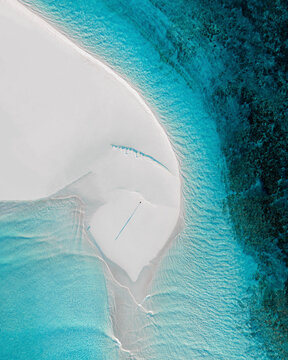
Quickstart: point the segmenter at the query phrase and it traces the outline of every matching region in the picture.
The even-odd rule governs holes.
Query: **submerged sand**
[[[0,65],[0,142],[1,146],[0,157],[1,172],[0,185],[0,200],[32,200],[52,196],[78,196],[84,204],[86,228],[105,256],[126,272],[132,281],[136,281],[140,273],[161,251],[174,231],[180,216],[181,188],[178,162],[167,135],[152,112],[139,95],[131,86],[102,62],[85,52],[36,15],[14,0],[0,0],[0,44],[1,50]]]

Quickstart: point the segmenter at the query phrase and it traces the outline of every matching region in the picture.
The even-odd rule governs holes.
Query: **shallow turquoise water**
[[[0,208],[0,241],[1,245],[0,260],[1,277],[0,282],[1,299],[0,306],[0,358],[4,360],[19,359],[105,359],[108,350],[112,357],[116,347],[109,333],[109,317],[106,286],[100,261],[93,254],[82,231],[80,206],[74,198],[64,200],[51,200],[28,203],[1,203]]]
[[[169,19],[161,13],[148,1],[133,1],[126,7],[119,1],[66,1],[30,0],[25,2],[31,4],[63,31],[91,52],[102,58],[137,88],[156,112],[170,135],[180,160],[183,174],[186,218],[186,228],[161,264],[143,305],[153,314],[140,312],[127,320],[135,324],[133,331],[138,340],[129,346],[130,355],[120,354],[123,358],[154,359],[246,359],[267,359],[261,338],[250,319],[250,302],[253,288],[258,287],[254,276],[257,266],[252,259],[243,253],[233,234],[226,205],[226,195],[223,183],[226,171],[214,120],[208,100],[210,81],[223,71],[221,56],[216,62],[203,40],[196,36],[191,41],[195,48],[194,58],[190,62],[189,84],[186,75],[177,69],[177,54],[171,45],[166,30]],[[64,333],[64,340],[59,345],[54,336],[48,344],[50,353],[46,357],[55,359],[64,342],[68,348],[76,349],[68,359],[92,358],[117,359],[118,355],[114,342],[106,335],[111,329],[107,312],[107,296],[104,281],[98,262],[94,258],[92,263],[81,263],[85,276],[85,287],[72,294],[81,310],[81,303],[89,302],[88,310],[89,316],[81,318],[83,326],[77,335],[70,329],[74,321],[74,309],[69,313],[70,304],[62,293],[47,313],[42,312],[48,288],[39,286],[29,294],[32,284],[27,284],[29,300],[42,296],[35,306],[37,322],[42,323],[51,309],[62,308],[60,326]],[[41,334],[33,324],[33,338],[40,336],[36,346],[30,346],[34,352],[30,358],[36,357],[47,345],[41,342]],[[37,281],[43,285],[52,278],[42,274],[47,265],[43,263],[42,273],[36,273]],[[61,243],[67,236],[65,227],[56,236]],[[154,39],[148,42],[149,26],[155,26]],[[22,349],[21,344],[13,349],[5,338],[7,352]],[[65,268],[67,272],[80,264],[68,261]],[[30,302],[17,298],[24,310],[30,307]],[[24,278],[30,279],[25,273],[19,277],[19,286],[25,286]],[[51,288],[59,289],[59,285],[67,282],[63,277],[57,284],[52,283]],[[30,335],[29,330],[25,328],[21,338],[25,342]],[[38,263],[34,249],[31,253],[32,262]],[[17,321],[22,322],[22,313],[16,312]],[[52,257],[48,265],[57,268]],[[93,291],[87,295],[87,284]],[[6,307],[2,313],[8,317]],[[42,341],[49,341],[45,334]],[[144,20],[135,23],[135,18]],[[152,23],[157,17],[157,25]]]

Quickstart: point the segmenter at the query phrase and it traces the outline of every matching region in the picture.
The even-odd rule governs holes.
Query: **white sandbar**
[[[163,248],[178,221],[180,209],[180,179],[177,159],[166,134],[153,114],[135,90],[108,67],[75,45],[43,20],[14,0],[0,0],[0,165],[1,169],[0,186],[0,200],[33,200],[57,194],[78,195],[87,207],[87,227],[106,256],[125,270],[132,280],[136,280],[141,271]]]

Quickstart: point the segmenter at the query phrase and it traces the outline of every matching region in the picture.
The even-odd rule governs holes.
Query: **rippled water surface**
[[[73,349],[68,359],[111,359],[124,358],[147,359],[227,359],[232,360],[269,359],[263,335],[251,317],[252,300],[258,285],[256,278],[257,265],[251,256],[244,253],[241,244],[236,238],[227,203],[227,191],[224,184],[227,176],[226,162],[221,147],[213,106],[210,100],[212,82],[225,80],[225,48],[217,47],[213,53],[200,29],[203,25],[197,17],[191,17],[179,27],[173,24],[164,0],[157,4],[145,0],[123,3],[117,0],[105,1],[99,0],[73,1],[25,0],[27,4],[82,46],[105,61],[137,88],[156,113],[168,132],[179,158],[183,179],[183,194],[185,202],[185,227],[161,263],[141,308],[128,312],[127,319],[131,332],[123,335],[123,347],[127,343],[126,351],[120,349],[114,340],[107,305],[114,301],[106,292],[110,279],[104,280],[103,267],[97,258],[85,256],[81,261],[83,241],[75,229],[77,222],[72,215],[78,205],[70,202],[28,204],[3,205],[3,239],[5,259],[12,259],[3,265],[6,282],[1,285],[8,301],[0,307],[5,317],[12,307],[15,314],[11,322],[3,321],[9,329],[4,339],[5,349],[20,349],[23,344],[32,350],[29,358],[23,353],[22,359],[36,359],[42,349],[48,347],[53,359],[64,359],[69,348]],[[187,48],[179,45],[187,33],[192,34],[186,44]],[[57,222],[58,211],[64,214],[65,221]],[[44,322],[48,328],[38,331],[38,324]],[[20,287],[25,298],[15,296]],[[46,251],[56,254],[47,258]],[[68,280],[71,285],[63,292]],[[12,358],[6,351],[3,357]],[[71,283],[71,273],[76,274]],[[55,220],[55,229],[50,229]],[[160,11],[161,4],[166,11]]]
[[[106,355],[102,353],[103,348],[112,355],[115,350],[115,342],[111,338],[106,286],[100,261],[95,255],[82,230],[81,207],[77,199],[66,199],[64,200],[45,200],[37,202],[5,203],[0,205],[1,276],[0,283],[1,295],[0,310],[1,326],[0,349],[1,359],[103,359]]]

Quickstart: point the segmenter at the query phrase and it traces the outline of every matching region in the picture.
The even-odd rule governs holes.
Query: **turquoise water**
[[[20,309],[27,313],[31,307],[30,302],[41,297],[32,308],[38,313],[27,320],[34,332],[33,339],[40,337],[36,345],[29,343],[32,329],[21,326],[23,333],[18,336],[18,349],[5,340],[8,357],[9,351],[22,352],[20,340],[35,352],[29,357],[24,353],[21,359],[39,358],[39,352],[49,347],[47,358],[55,359],[62,350],[63,342],[67,346],[62,351],[76,350],[69,355],[69,359],[93,358],[179,359],[248,360],[269,358],[262,333],[251,319],[252,300],[258,285],[256,278],[257,265],[252,258],[244,253],[234,234],[227,205],[227,196],[224,184],[227,174],[225,159],[220,150],[220,141],[216,126],[213,106],[210,100],[212,80],[225,77],[224,69],[225,50],[220,46],[213,52],[197,29],[203,25],[194,17],[180,26],[196,29],[186,48],[176,50],[174,42],[180,32],[170,21],[170,17],[148,1],[110,1],[26,0],[25,4],[30,4],[60,29],[88,50],[103,59],[138,89],[151,107],[155,110],[170,136],[180,161],[184,183],[183,191],[185,202],[185,229],[161,263],[143,304],[146,311],[136,310],[125,316],[134,337],[130,342],[128,334],[120,339],[126,351],[118,353],[112,335],[112,327],[107,311],[108,302],[113,302],[106,293],[103,271],[96,258],[90,259],[91,263],[80,262],[85,276],[85,286],[81,282],[81,291],[72,290],[78,310],[85,310],[76,334],[72,330],[75,313],[64,294],[56,292],[60,285],[67,282],[64,278],[51,285],[58,301],[43,311],[45,295],[52,293],[43,284],[31,293],[32,285],[22,281],[30,278],[26,273],[18,275],[19,286],[27,286],[28,291],[23,291],[28,300],[13,296],[8,297],[13,301],[18,298]],[[33,321],[43,324],[52,310],[55,311],[62,308],[60,324],[65,339],[59,343],[55,332],[51,331],[52,338],[38,331]],[[67,237],[66,221],[59,223],[51,208],[51,224],[56,221],[60,228],[57,238],[61,244]],[[42,272],[33,273],[39,283],[44,284],[57,276],[42,276],[46,265],[40,263]],[[81,266],[75,259],[75,265],[68,260],[66,268],[67,276],[71,269]],[[31,252],[31,262],[38,265],[37,248]],[[189,59],[185,67],[179,66],[185,53]],[[52,256],[49,265],[60,272]],[[22,323],[22,312],[16,312],[15,319]],[[11,336],[17,336],[17,331],[11,326]],[[1,312],[9,319],[8,307]],[[67,223],[71,220],[63,208]],[[10,285],[14,295],[17,288]]]
[[[107,350],[112,356],[117,349],[115,341],[111,341],[106,285],[100,260],[94,254],[83,234],[80,205],[74,198],[63,200],[51,200],[28,203],[1,203],[0,208],[0,241],[1,245],[0,258],[1,269],[0,288],[1,293],[0,312],[1,335],[0,340],[0,358],[4,360],[21,359],[106,359]]]

